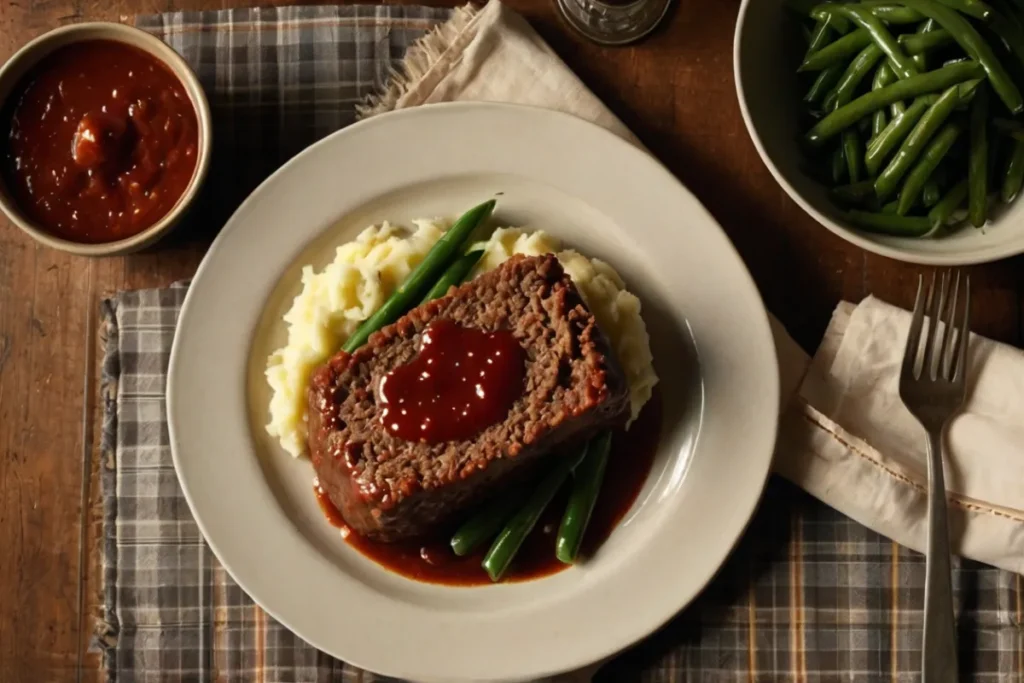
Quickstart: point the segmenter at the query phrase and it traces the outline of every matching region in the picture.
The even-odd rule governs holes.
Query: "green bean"
[[[952,65],[965,63],[973,61],[968,57],[958,57],[945,60],[942,65],[943,67]]]
[[[432,248],[416,268],[411,272],[383,306],[362,323],[343,345],[343,350],[351,353],[364,344],[372,333],[393,322],[420,301],[423,295],[457,257],[464,244],[478,225],[489,217],[496,204],[496,200],[490,200],[471,209],[460,217]]]
[[[988,21],[992,12],[992,8],[984,2],[980,0],[939,0],[940,3],[951,9],[983,21]]]
[[[806,142],[813,146],[819,146],[862,118],[869,115],[878,109],[898,101],[937,91],[982,75],[985,71],[978,63],[969,63],[953,65],[908,79],[904,79],[878,90],[869,92],[830,113],[817,123],[805,136]]]
[[[844,131],[842,135],[842,139],[844,151],[843,153],[847,166],[847,175],[851,183],[855,183],[859,181],[863,154],[860,138],[856,129],[851,128]]]
[[[847,170],[846,165],[843,146],[839,145],[833,152],[830,158],[831,164],[831,175],[833,183],[838,183],[843,179]]]
[[[612,435],[608,430],[591,439],[587,447],[587,453],[580,465],[575,468],[573,476],[573,484],[568,503],[557,535],[555,552],[557,559],[566,564],[573,564],[576,559],[602,485],[611,447]]]
[[[898,214],[904,215],[913,207],[928,179],[956,141],[963,129],[956,123],[947,123],[928,145],[921,155],[919,160],[914,167],[907,175],[899,196]]]
[[[970,57],[980,64],[985,71],[993,88],[1010,111],[1015,114],[1024,112],[1024,100],[1009,74],[999,61],[991,48],[972,25],[956,11],[933,0],[895,0],[896,3],[912,8],[933,19],[943,28],[950,32],[958,43]]]
[[[832,198],[838,205],[850,208],[877,208],[877,198],[875,194],[873,180],[864,180],[859,182],[835,187],[829,191]]]
[[[1024,69],[1024,28],[1008,16],[994,10],[988,26],[1005,44],[1010,53],[1015,57],[1019,65]]]
[[[894,216],[897,215],[898,206],[898,202],[894,200],[885,204],[881,209],[881,213]]]
[[[907,108],[906,104],[902,100],[891,103],[890,108],[890,118],[894,118],[901,115],[906,112]],[[893,71],[892,73],[891,68],[887,70],[892,74],[890,79],[886,85],[890,84],[898,80]]]
[[[482,561],[482,566],[487,572],[492,580],[496,582],[504,575],[515,555],[545,509],[571,472],[581,461],[588,450],[584,447],[573,454],[560,457],[557,464],[536,486],[523,506],[508,522],[493,543]]]
[[[873,41],[884,53],[897,76],[904,79],[919,75],[919,72],[907,55],[901,49],[899,44],[882,22],[865,8],[857,5],[843,5],[832,9],[833,13],[841,14],[863,29],[868,31]]]
[[[1001,198],[1003,202],[1008,203],[1012,202],[1018,195],[1024,182],[1024,141],[1015,139],[1012,154],[1004,176],[1001,192]]]
[[[895,80],[895,75],[885,62],[876,68],[872,84],[872,90],[877,90],[889,84]],[[871,140],[874,140],[884,129],[889,121],[884,108],[874,111],[872,118],[872,133]]]
[[[885,160],[910,133],[919,120],[931,105],[928,97],[918,97],[904,113],[890,122],[880,135],[876,137],[868,147],[865,156],[865,165],[868,175],[873,177],[877,175]]]
[[[870,144],[885,128],[888,124],[888,117],[884,109],[880,109],[872,114],[871,131],[871,136],[869,137],[868,144]]]
[[[947,45],[955,42],[951,34],[944,29],[939,29],[933,31],[920,34],[905,34],[900,36],[898,41],[908,55],[919,55],[933,49]]]
[[[972,79],[958,85],[959,104],[962,109],[971,102],[979,86],[986,81],[983,79]],[[937,101],[937,96],[932,102]]]
[[[809,11],[809,16],[817,22],[825,22],[835,31],[841,34],[845,34],[849,32],[851,28],[850,22],[844,17],[826,10],[816,8]]]
[[[805,96],[804,101],[810,104],[815,104],[825,96],[838,82],[845,70],[842,66],[837,64],[826,68],[820,72]]]
[[[948,191],[944,197],[929,211],[928,218],[933,225],[944,225],[968,197],[968,182],[965,178]]]
[[[847,219],[856,226],[867,231],[877,233],[903,237],[921,237],[932,230],[932,225],[930,219],[923,217],[910,217],[881,212],[878,213],[854,210],[850,210],[846,214]]]
[[[894,115],[880,133],[868,143],[865,156],[866,168],[869,175],[875,175],[879,169],[882,162],[895,147],[910,131],[930,105],[924,97],[919,97],[912,102],[910,108],[901,113]]]
[[[445,296],[450,288],[462,283],[479,260],[484,254],[484,250],[474,250],[463,255],[453,262],[437,281],[421,302],[424,303]]]
[[[831,42],[833,33],[830,24],[831,17],[826,17],[817,21],[814,29],[808,42],[808,47],[804,59],[806,60],[810,56]]]
[[[886,61],[878,66],[873,81],[872,90],[878,90],[899,80]],[[890,116],[895,117],[905,111],[905,107],[902,102],[897,102],[890,105]]]
[[[922,191],[922,203],[925,208],[930,208],[939,202],[941,198],[941,190],[939,184],[934,178],[930,178],[926,183]]]
[[[872,44],[865,47],[850,64],[844,73],[834,91],[835,95],[830,103],[830,98],[826,98],[826,111],[830,111],[836,107],[840,107],[850,102],[854,93],[863,80],[875,65],[883,56],[883,51],[877,46]]]
[[[891,25],[912,24],[921,21],[924,17],[919,13],[908,8],[892,5],[873,5],[870,3],[861,3],[868,6],[872,14],[883,21]]]
[[[822,104],[822,112],[828,112],[833,111],[836,107],[836,101],[838,92],[838,88],[833,88],[826,96]]]
[[[929,141],[938,131],[951,114],[959,101],[958,88],[954,86],[947,89],[931,107],[927,110],[904,140],[896,154],[886,167],[875,180],[875,189],[880,199],[884,201],[898,189],[900,181],[918,159]]]
[[[890,4],[864,2],[860,4],[866,7],[874,16],[891,25],[901,25],[917,23],[924,19],[923,15],[906,7]],[[849,22],[844,18],[833,14],[827,5],[816,5],[808,14],[812,19],[819,20],[828,16],[832,16],[845,22],[847,27],[844,33],[849,30]],[[838,31],[842,25],[838,23],[833,25]]]
[[[987,133],[988,105],[987,88],[981,86],[972,103],[970,115],[970,145],[968,169],[969,191],[968,215],[971,223],[976,227],[981,227],[986,221],[988,185],[988,148]]]
[[[452,549],[457,556],[464,556],[469,554],[484,542],[495,537],[521,505],[526,496],[526,489],[520,487],[494,499],[458,528],[450,542]]]
[[[928,70],[928,64],[927,53],[923,51],[921,53],[912,55],[911,59],[917,68],[923,72]],[[934,20],[928,19],[919,24],[914,33],[918,36],[932,32],[936,29]]]
[[[995,128],[1002,133],[1013,136],[1019,133],[1024,134],[1024,123],[1012,120],[1001,118],[994,118],[992,122]]]
[[[865,118],[860,120],[856,123],[855,130],[863,136],[870,133],[871,126],[871,122],[869,118]]]
[[[858,29],[838,39],[806,58],[797,71],[818,71],[839,63],[843,62],[872,42],[871,34],[863,29]]]

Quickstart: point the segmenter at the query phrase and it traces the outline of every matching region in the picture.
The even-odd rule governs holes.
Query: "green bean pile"
[[[905,237],[941,236],[968,222],[978,228],[987,222],[995,197],[1005,203],[1013,202],[1024,183],[1024,123],[1017,119],[1024,111],[1020,85],[1024,80],[1024,13],[1009,0],[865,0],[861,2],[813,4],[813,0],[793,0],[789,3],[807,25],[808,48],[798,71],[809,79],[804,101],[810,122],[802,142],[808,156],[808,171],[829,186],[832,197],[850,223],[865,231]]]

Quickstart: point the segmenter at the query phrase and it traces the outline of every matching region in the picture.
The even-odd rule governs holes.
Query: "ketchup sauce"
[[[512,333],[504,330],[489,332],[463,327],[449,320],[442,319],[430,323],[423,332],[421,349],[413,360],[387,373],[382,379],[379,390],[383,409],[380,420],[384,428],[402,440],[432,443],[469,439],[487,427],[504,419],[513,403],[522,395],[525,370],[526,354]]]
[[[80,243],[103,243],[127,238],[156,223],[173,208],[190,183],[197,164],[199,130],[196,112],[181,82],[164,63],[140,49],[114,40],[92,40],[65,45],[42,59],[15,88],[12,107],[3,115],[2,168],[5,184],[23,213],[50,233]]]

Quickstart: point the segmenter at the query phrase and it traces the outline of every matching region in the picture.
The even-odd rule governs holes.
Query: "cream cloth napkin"
[[[846,302],[839,304],[799,391],[784,414],[774,470],[850,517],[901,544],[922,552],[926,548],[927,526],[926,459],[924,433],[900,401],[897,389],[903,350],[910,323],[910,313],[870,297],[857,306]],[[972,334],[969,350],[968,400],[965,412],[952,423],[946,437],[946,483],[949,494],[949,521],[953,547],[958,554],[1018,573],[1024,573],[1024,352]]]
[[[813,362],[772,318],[781,371],[784,413],[774,464],[775,471],[846,515],[910,548],[922,551],[927,543],[925,435],[897,398],[896,383],[910,314],[869,297],[859,305],[840,303]],[[396,74],[389,89],[368,102],[361,112],[366,116],[428,103],[458,101],[510,102],[556,109],[594,122],[637,144],[641,144],[565,65],[522,18],[496,0],[480,10],[468,6],[410,50],[401,73]],[[1018,350],[974,336],[971,349],[971,394],[967,410],[950,429],[947,465],[953,547],[961,555],[1024,574],[1024,355]]]

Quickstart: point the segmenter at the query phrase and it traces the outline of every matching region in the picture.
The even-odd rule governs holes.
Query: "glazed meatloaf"
[[[629,409],[627,383],[607,340],[570,279],[553,255],[534,257],[515,256],[496,269],[416,309],[370,337],[367,344],[353,353],[340,352],[314,373],[309,388],[309,448],[320,485],[354,531],[374,540],[390,542],[426,536],[459,520],[468,509],[490,496],[537,474],[546,461],[571,455],[571,446],[599,430],[625,422]],[[388,372],[413,360],[419,352],[425,327],[439,319],[486,332],[509,330],[524,350],[523,393],[513,402],[504,419],[483,428],[469,440],[432,443],[400,439],[383,427],[379,383]]]

